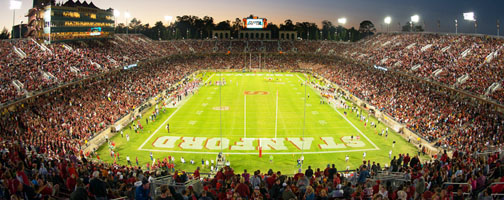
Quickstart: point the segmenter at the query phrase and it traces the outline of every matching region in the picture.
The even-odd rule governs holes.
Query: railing
[[[491,195],[495,200],[495,197],[500,197],[504,196],[504,193],[492,193]],[[504,182],[495,182],[491,184],[487,187],[491,187],[497,185],[504,185]],[[484,192],[483,190],[482,192]]]
[[[120,198],[110,199],[113,200],[126,200],[129,198],[127,197],[118,197]]]
[[[461,183],[449,182],[445,182],[447,183],[443,183],[443,189],[445,186],[454,185],[458,185],[460,186],[467,185],[469,189],[469,191],[462,194],[465,196],[466,196],[466,197],[471,195],[473,190],[473,189],[470,184],[466,183]],[[452,190],[452,194],[454,194],[457,192],[453,191]]]

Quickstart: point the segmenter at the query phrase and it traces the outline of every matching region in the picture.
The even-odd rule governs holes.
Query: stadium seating
[[[163,169],[163,163],[155,165],[148,173],[139,168],[89,161],[97,155],[86,155],[82,152],[85,142],[147,100],[196,70],[217,68],[238,69],[245,67],[295,71],[303,67],[302,62],[315,66],[313,72],[330,80],[357,97],[375,106],[438,147],[453,151],[450,159],[446,153],[438,155],[434,160],[421,163],[413,156],[399,155],[385,168],[365,162],[358,171],[333,174],[329,168],[321,171],[317,170],[309,177],[310,172],[288,175],[271,171],[264,173],[256,171],[249,176],[227,168],[203,180],[202,187],[192,186],[181,192],[172,184],[169,190],[174,199],[209,197],[215,199],[264,198],[278,199],[291,197],[304,198],[312,195],[319,199],[370,197],[380,195],[395,199],[405,194],[408,199],[419,196],[447,198],[474,197],[501,193],[503,189],[497,184],[490,184],[495,180],[502,182],[500,150],[504,134],[503,115],[486,106],[479,106],[448,91],[408,77],[373,68],[369,64],[378,65],[491,98],[504,103],[502,58],[503,40],[481,36],[422,34],[379,34],[354,44],[337,43],[324,41],[274,41],[212,40],[154,41],[140,35],[116,35],[113,40],[52,44],[47,46],[30,39],[22,40],[0,41],[0,103],[7,103],[67,83],[83,80],[82,84],[74,85],[37,96],[13,109],[3,111],[0,130],[2,144],[0,164],[2,179],[2,198],[25,197],[27,188],[34,189],[44,197],[67,198],[78,188],[83,188],[84,194],[99,197],[103,191],[95,189],[104,181],[107,197],[134,199],[136,184],[142,185],[143,180],[169,175],[175,181],[184,182],[196,176],[189,172],[171,173]],[[261,56],[265,64],[249,63],[260,59],[258,53],[244,59],[243,53],[247,50],[268,52]],[[150,61],[128,70],[114,70],[140,61]],[[370,179],[360,178],[364,167],[372,173]],[[106,76],[86,79],[107,72]]]
[[[503,39],[486,36],[458,35],[422,34],[379,34],[358,43],[355,47],[345,53],[345,56],[351,58],[356,55],[356,59],[362,62],[379,65],[409,73],[416,76],[429,79],[435,81],[473,93],[477,95],[485,95],[493,98],[498,102],[503,103],[499,95],[494,95],[495,92],[502,93],[501,89],[494,91],[487,91],[493,83],[501,83],[503,75],[502,53],[504,43]]]

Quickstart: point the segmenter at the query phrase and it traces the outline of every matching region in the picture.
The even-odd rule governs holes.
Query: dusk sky
[[[441,32],[455,32],[454,20],[459,19],[459,32],[474,33],[474,22],[463,21],[462,13],[473,11],[478,21],[478,33],[496,35],[496,22],[499,18],[504,26],[504,0],[252,0],[248,1],[238,0],[93,0],[92,2],[98,7],[106,9],[111,7],[120,11],[122,15],[116,20],[120,23],[125,23],[124,11],[130,12],[132,16],[152,25],[157,21],[163,20],[165,15],[176,16],[184,15],[209,16],[214,18],[215,23],[224,20],[232,21],[236,18],[242,18],[252,14],[266,18],[271,22],[278,25],[286,19],[290,19],[295,22],[302,21],[314,22],[318,24],[323,20],[329,20],[336,24],[339,17],[345,17],[349,20],[345,27],[349,28],[353,26],[357,28],[359,23],[363,20],[371,20],[375,25],[378,31],[386,30],[383,20],[387,15],[393,18],[389,29],[394,31],[399,30],[398,23],[403,25],[409,20],[411,15],[416,14],[420,15],[420,23],[425,24],[427,32],[436,32],[438,18],[441,23]],[[0,28],[5,27],[11,29],[13,13],[9,8],[9,0],[0,0]],[[22,20],[26,22],[24,16],[32,5],[32,0],[22,0],[23,4],[22,9],[16,12],[15,23],[17,24]]]

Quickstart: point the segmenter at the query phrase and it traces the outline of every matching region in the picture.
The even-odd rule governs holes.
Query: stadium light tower
[[[19,26],[19,39],[22,39],[22,26],[23,22],[21,19]]]
[[[125,12],[126,26],[126,32],[128,36],[129,32],[129,24],[128,20],[131,16],[132,15],[128,12]]]
[[[458,20],[456,19],[453,21],[455,22],[456,34],[458,34]]]
[[[116,18],[120,16],[120,11],[118,10],[114,10],[114,17],[116,17]]]
[[[338,23],[342,25],[345,25],[347,21],[348,20],[344,17],[340,18],[338,18]],[[350,41],[350,36],[349,39]]]
[[[464,20],[469,21],[475,22],[474,23],[474,30],[476,34],[477,30],[477,21],[475,17],[474,12],[466,12],[468,13],[463,13]]]
[[[419,15],[415,15],[411,16],[411,23],[410,21],[411,28],[412,33],[414,31],[413,27],[414,29],[414,23],[418,23],[420,18]]]
[[[169,22],[169,24],[170,26],[173,18],[172,16],[164,16],[165,21]]]
[[[389,32],[389,24],[390,24],[392,20],[390,16],[386,16],[388,17],[385,17],[384,21],[386,25],[387,23],[387,32]]]
[[[114,23],[115,21],[114,25],[114,29],[116,29],[117,25],[117,19],[120,15],[120,12],[118,10],[114,10],[113,12],[114,18]]]
[[[173,17],[171,16],[165,15],[167,16],[164,16],[165,21],[169,24],[167,25],[170,26],[172,25],[172,21]],[[170,36],[173,37],[174,33]],[[168,28],[170,28],[169,26]]]
[[[13,20],[12,27],[14,27],[15,21],[15,11],[21,9],[22,3],[20,0],[10,0],[10,5],[9,9],[12,10],[13,10]],[[12,28],[12,32],[11,37],[12,39],[14,35],[14,28]]]

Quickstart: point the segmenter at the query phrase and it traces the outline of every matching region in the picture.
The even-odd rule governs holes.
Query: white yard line
[[[357,130],[360,135],[361,135],[371,143],[376,149],[377,150],[379,150],[379,147],[374,143],[359,129],[351,122],[342,114],[335,108],[333,106],[333,109],[349,123],[353,128]],[[298,76],[298,74],[296,74],[296,78],[297,76],[301,81],[305,81],[303,79]],[[319,96],[321,95],[317,92],[316,91],[317,95],[319,95]]]
[[[277,89],[276,98],[276,107],[275,122],[275,140],[277,137],[277,129],[278,113],[278,100],[279,94]]]
[[[163,122],[142,144],[138,149],[138,150],[142,150],[143,146],[159,131],[162,127],[164,127],[167,122],[183,107],[183,105],[179,105],[179,107]],[[215,74],[213,74],[203,83],[205,83],[212,78]],[[185,103],[186,101],[190,99],[186,99]]]
[[[334,110],[341,116],[361,134],[359,135],[361,135],[369,141],[376,149],[377,150],[379,150],[379,147],[374,143],[363,133],[351,122],[342,114],[336,109]]]
[[[276,153],[264,152],[261,154],[266,155],[272,154],[275,155],[281,155],[302,154],[321,154],[342,153],[351,152],[370,151],[374,151],[379,149],[358,149],[356,150],[349,150],[329,151],[325,151],[305,152],[278,152]],[[171,153],[179,153],[200,154],[212,154],[216,155],[220,153],[218,152],[198,151],[173,151],[169,150],[149,149],[141,149],[139,150],[146,151],[164,152]],[[225,154],[234,155],[256,155],[259,153],[255,152],[225,152]]]
[[[244,94],[244,138],[246,138],[246,129],[247,131],[246,122],[246,98],[247,100],[246,96],[248,96]]]

